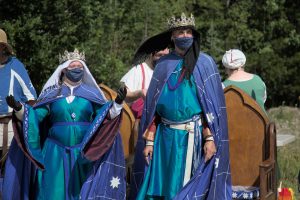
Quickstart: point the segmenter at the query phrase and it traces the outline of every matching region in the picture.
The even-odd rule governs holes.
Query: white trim
[[[27,100],[34,100],[35,98],[32,94],[28,87],[26,85],[24,81],[18,73],[17,73],[13,70],[11,70],[11,75],[9,95],[13,95],[13,89],[14,83],[13,85],[14,78],[15,76],[21,86],[23,90],[24,95],[26,96]]]
[[[194,143],[194,134],[193,132],[189,132],[188,137],[188,144],[186,156],[186,159],[185,172],[183,186],[187,184],[186,183],[190,180],[191,174],[193,155]]]

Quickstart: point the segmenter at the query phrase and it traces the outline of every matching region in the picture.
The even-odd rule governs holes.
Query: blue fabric
[[[71,92],[70,88],[63,84],[64,85],[55,85],[51,88],[49,88],[39,96],[38,101],[35,105],[35,107],[38,107],[45,104],[48,104],[60,98],[63,98],[68,96],[72,93]],[[87,99],[92,102],[102,105],[106,103],[107,101],[101,92],[83,83],[78,86],[79,87],[74,88],[73,93],[73,95]]]
[[[231,185],[231,179],[229,161],[229,152],[227,126],[227,119],[224,94],[222,89],[220,76],[215,63],[211,57],[201,52],[193,72],[197,89],[197,99],[203,110],[205,118],[214,137],[217,150],[216,155],[209,161],[205,163],[203,156],[197,166],[199,166],[190,181],[179,191],[174,199],[190,199],[196,197],[204,199],[231,199],[232,192]],[[140,127],[133,170],[131,193],[130,199],[135,199],[138,192],[143,181],[145,171],[147,170],[147,166],[144,160],[142,151],[146,145],[142,137],[144,131],[148,128],[152,121],[155,113],[157,104],[163,88],[171,74],[182,59],[173,52],[160,60],[155,69],[148,91],[145,103],[143,115],[141,119]]]
[[[175,45],[179,48],[183,50],[186,50],[190,48],[193,43],[193,37],[178,37],[180,38],[175,38],[174,41]]]
[[[77,82],[81,80],[84,74],[84,73],[83,69],[76,68],[74,69],[66,69],[66,77],[73,82]]]
[[[101,160],[96,161],[93,168],[90,172],[87,179],[83,185],[81,190],[80,199],[91,199],[95,200],[99,199],[100,200],[104,199],[119,200],[124,200],[126,196],[126,182],[125,178],[126,172],[125,161],[124,157],[118,156],[123,154],[121,136],[118,134],[112,147],[105,155]]]
[[[36,99],[36,92],[31,82],[26,70],[24,66],[18,59],[14,57],[10,57],[8,62],[4,65],[6,66],[0,68],[0,83],[1,87],[0,94],[0,115],[6,114],[10,111],[7,109],[9,109],[5,99],[9,94],[13,95],[17,101],[24,102],[25,102],[31,99],[31,100]],[[28,94],[23,93],[26,89],[28,92]]]
[[[188,132],[184,130],[180,130],[169,128],[167,125],[159,124],[156,132],[157,136],[155,137],[153,158],[150,165],[143,183],[142,189],[140,191],[137,199],[145,199],[146,196],[163,196],[165,200],[168,200],[174,198],[178,191],[182,188],[184,176],[188,137]],[[193,76],[191,79],[191,84],[188,79],[184,79],[176,90],[170,89],[167,83],[163,88],[162,93],[158,101],[156,108],[157,115],[163,118],[164,123],[173,124],[183,123],[183,121],[191,121],[193,117],[199,115],[201,111],[201,107],[198,102],[196,89]],[[168,81],[172,86],[177,84],[180,78],[182,67],[182,62],[180,62],[170,77]],[[194,132],[197,134],[201,131],[198,126],[199,131]],[[170,99],[172,99],[172,103],[170,103]]]
[[[61,98],[53,102],[49,106],[49,110],[42,106],[33,109],[27,105],[25,111],[24,122],[24,136],[28,150],[33,158],[45,166],[45,171],[38,170],[36,184],[38,185],[36,193],[38,199],[60,199],[66,197],[66,199],[78,199],[81,186],[85,180],[88,172],[92,167],[92,163],[87,161],[81,157],[81,151],[82,142],[86,136],[91,134],[89,130],[94,130],[94,134],[102,122],[109,110],[111,103],[100,106],[93,105],[90,101],[76,96],[71,103],[67,103],[66,99]],[[50,124],[58,122],[69,122],[62,126],[52,126],[47,133],[46,139],[42,147],[40,138],[43,138],[43,133],[39,128],[40,123],[45,120],[48,115]],[[95,113],[99,113],[90,126],[78,125],[77,121],[90,121]],[[71,126],[68,124],[74,122]],[[57,187],[50,187],[54,185]]]
[[[77,92],[84,92],[86,95],[82,102],[85,106],[85,111],[80,111],[82,104],[76,109],[80,112],[74,114],[79,117],[78,122],[84,122],[84,118],[88,118],[93,121],[89,126],[74,123],[71,127],[66,123],[63,127],[63,118],[66,116],[74,120],[72,113],[66,114],[64,109],[72,111],[68,106],[62,109],[58,105],[66,100],[61,98],[69,95],[69,90],[63,85],[58,93],[57,87],[52,90],[48,90],[40,100],[40,102],[33,108],[25,104],[23,124],[23,135],[25,142],[25,147],[30,154],[30,158],[45,166],[48,174],[53,172],[53,178],[61,178],[64,186],[67,192],[70,185],[75,185],[77,189],[75,195],[67,195],[64,199],[78,199],[82,195],[91,198],[103,192],[108,199],[124,199],[126,191],[125,176],[125,164],[122,143],[120,140],[120,134],[118,133],[113,144],[103,156],[98,160],[94,162],[89,161],[83,157],[81,159],[82,151],[86,144],[90,142],[95,134],[99,134],[97,131],[106,117],[113,102],[107,102],[100,92],[84,86],[75,88],[74,93],[79,95],[72,101],[80,100],[82,95]],[[43,182],[45,177],[43,171],[34,168],[34,170],[28,169],[27,165],[32,166],[31,162],[27,159],[16,144],[16,148],[11,148],[8,161],[6,165],[6,176],[4,180],[3,189],[6,200],[18,200],[30,198],[29,194],[31,190],[36,194],[41,194],[36,198],[51,198],[51,191],[46,188],[40,191],[41,187],[36,188],[37,184],[47,185],[51,187],[51,181],[47,182]],[[46,117],[47,108],[53,109],[57,116],[51,115],[49,121],[60,124],[47,130],[47,138],[42,147],[37,140],[44,137],[45,132],[33,132],[29,130],[40,129],[39,123],[45,114]],[[89,164],[88,170],[84,170],[84,174],[80,174],[80,177],[84,176],[82,180],[78,181],[65,181],[74,177],[75,163],[82,164]],[[81,128],[84,134],[77,138],[78,135],[74,135],[73,139],[68,137],[66,133],[73,134],[63,129],[74,129]],[[50,150],[57,155],[61,153],[65,155],[62,151],[69,152],[67,156],[63,156],[62,158],[55,161],[49,157]],[[61,165],[64,171],[62,177],[58,177],[53,170],[56,165]],[[92,104],[101,109],[86,108]],[[90,178],[94,175],[101,177],[101,180]],[[95,115],[89,117],[90,112],[95,112]],[[24,159],[23,163],[15,159]],[[61,172],[61,168],[57,168],[57,172]],[[83,186],[78,191],[79,185]],[[15,188],[13,193],[10,188]],[[37,174],[37,178],[33,178],[35,174]],[[100,170],[103,175],[99,174]],[[44,157],[47,153],[48,157]],[[16,155],[21,157],[14,157]],[[60,114],[59,112],[65,112]],[[39,110],[39,112],[34,111]]]
[[[233,186],[232,189],[233,191],[232,198],[237,199],[255,199],[259,198],[260,194],[259,196],[259,188],[257,187],[251,187],[237,186]]]
[[[6,160],[5,170],[5,174],[3,179],[2,192],[2,200],[30,200],[30,185],[34,183],[31,181],[35,178],[35,173],[36,168],[26,157],[22,151],[17,144],[17,142],[13,139],[10,146],[8,156]]]

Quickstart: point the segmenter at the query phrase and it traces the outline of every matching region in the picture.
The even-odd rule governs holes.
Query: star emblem
[[[248,194],[247,193],[243,193],[243,197],[244,199],[248,199]]]
[[[238,193],[234,192],[233,191],[232,198],[237,198],[237,194]]]
[[[111,182],[110,180],[111,184],[110,186],[113,188],[118,188],[118,187],[120,184],[120,178],[118,177],[112,177]]]

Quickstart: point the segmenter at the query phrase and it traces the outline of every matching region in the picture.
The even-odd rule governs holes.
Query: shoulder
[[[166,66],[175,62],[181,59],[181,57],[180,57],[174,53],[170,52],[172,53],[169,53],[169,54],[162,57],[157,61],[157,64],[154,71],[160,71],[166,69]]]
[[[254,78],[253,79],[255,83],[256,85],[257,83],[257,86],[261,87],[266,88],[266,84],[265,83],[260,76],[259,76],[255,74],[254,73]]]
[[[232,82],[230,80],[226,79],[222,82],[225,86],[227,86]]]
[[[12,65],[12,67],[23,67],[24,69],[24,64],[18,59],[15,57],[11,57],[11,61],[10,62]]]
[[[166,55],[161,57],[157,62],[158,64],[168,62],[175,60],[176,60],[180,59],[180,57],[174,53],[173,52]]]
[[[138,78],[141,73],[141,67],[139,63],[138,65],[134,66],[121,78],[121,82],[126,82],[131,81],[137,78]]]
[[[253,74],[253,76],[254,78],[262,81],[262,79],[259,75],[255,74]]]
[[[203,64],[206,64],[215,65],[215,62],[213,58],[211,58],[213,57],[203,52],[200,52],[198,59],[197,63],[198,62],[199,62]]]
[[[253,74],[253,80],[257,81],[255,82],[261,82],[259,83],[265,84],[261,77],[259,75]]]
[[[75,96],[80,96],[87,99],[91,101],[102,105],[102,104],[106,102],[106,98],[104,94],[104,91],[99,88],[88,85],[84,83],[82,83],[79,87],[79,89],[74,91]]]
[[[137,64],[139,65],[136,65],[130,68],[130,70],[125,74],[135,74],[141,71],[141,64]]]
[[[218,72],[217,66],[213,58],[209,55],[205,53],[201,52],[200,52],[196,65],[196,66],[200,71],[200,69],[204,69],[205,71],[210,73],[214,73]]]
[[[94,92],[95,93],[99,92],[99,89],[102,90],[100,88],[98,89],[99,88],[93,87],[85,83],[81,83],[79,87],[80,88],[82,88],[89,92]]]
[[[10,63],[11,70],[12,68],[13,70],[18,72],[22,72],[26,71],[24,64],[19,60],[15,57],[12,57]]]

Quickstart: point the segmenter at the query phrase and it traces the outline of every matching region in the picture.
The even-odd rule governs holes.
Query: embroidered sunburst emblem
[[[238,196],[236,192],[233,192],[232,197],[233,198],[237,198],[237,196]]]
[[[243,193],[243,198],[246,199],[247,199],[249,195],[247,193]]]
[[[110,180],[111,184],[110,186],[113,188],[118,188],[118,187],[120,184],[120,178],[118,177],[112,177],[111,182]]]

